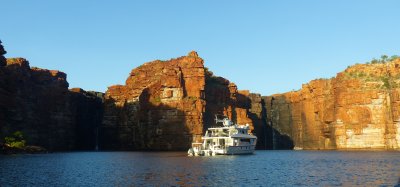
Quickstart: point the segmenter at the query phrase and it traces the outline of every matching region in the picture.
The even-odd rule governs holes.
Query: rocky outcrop
[[[35,145],[42,146],[51,151],[81,149],[94,149],[93,134],[95,131],[94,126],[100,125],[102,103],[101,99],[92,94],[81,91],[69,91],[65,73],[59,71],[42,69],[33,67],[31,68],[28,61],[22,58],[9,58],[0,67],[0,144],[3,139],[16,131],[21,131],[26,139],[27,145]],[[6,53],[1,45],[0,54]],[[3,56],[1,55],[0,61],[3,62]],[[88,137],[93,140],[87,140]]]
[[[116,85],[109,87],[105,95],[105,104],[104,117],[101,132],[101,149],[141,150],[187,150],[190,146],[192,141],[200,141],[205,129],[214,125],[214,114],[223,114],[240,124],[249,124],[253,131],[263,128],[263,112],[261,96],[257,94],[252,94],[247,91],[238,91],[236,85],[221,77],[214,76],[204,65],[203,59],[199,58],[196,52],[192,52],[185,56],[167,61],[155,61],[147,63],[133,70],[127,80],[125,85]]]
[[[203,114],[205,110],[204,91],[205,81],[203,60],[199,58],[196,52],[191,52],[186,56],[166,61],[155,61],[147,63],[131,71],[125,85],[117,85],[109,87],[105,95],[105,104],[104,117],[101,132],[101,149],[107,149],[142,150],[185,150],[190,146],[193,139],[200,138],[203,128]]]
[[[391,62],[385,63],[358,65],[350,67],[343,72],[337,74],[336,78],[316,80],[304,85],[301,90],[292,92],[265,97],[265,106],[268,112],[268,116],[267,120],[269,124],[275,131],[271,138],[278,148],[283,141],[292,142],[294,147],[306,149],[399,149],[400,145],[400,115],[399,111],[400,97],[400,60],[396,59]],[[280,137],[285,137],[281,140],[280,141]]]
[[[58,71],[53,71],[36,68],[30,68],[28,61],[21,58],[7,59],[7,66],[0,68],[0,114],[1,140],[5,136],[19,130],[26,134],[27,142],[35,145],[39,145],[51,149],[58,150],[63,148],[72,149],[74,144],[73,123],[73,113],[67,109],[68,91],[68,84],[66,81],[66,74]]]
[[[39,154],[48,153],[48,152],[45,148],[37,146],[26,146],[21,148],[17,147],[11,147],[5,144],[0,143],[0,153],[3,154],[8,154],[6,155],[15,154]]]
[[[6,50],[5,52],[3,45],[2,47],[2,43],[0,40],[0,67],[2,67],[6,65],[6,58],[2,55],[6,54]]]

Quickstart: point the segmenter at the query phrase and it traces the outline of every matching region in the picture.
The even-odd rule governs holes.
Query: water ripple
[[[396,186],[400,186],[400,152],[369,151],[352,152],[330,151],[256,151],[255,155],[237,156],[193,157],[187,157],[185,152],[83,152],[61,153],[49,154],[0,156],[0,186]]]

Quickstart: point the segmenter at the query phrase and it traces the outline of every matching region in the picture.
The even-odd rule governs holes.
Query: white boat
[[[209,128],[208,129],[205,134],[202,138],[203,143],[197,142],[193,142],[191,147],[188,151],[188,156],[202,156],[225,155],[246,154],[250,154],[254,153],[255,148],[257,140],[257,137],[249,132],[249,125],[240,125],[234,124],[231,120],[224,116],[216,116],[216,123],[217,125],[222,123],[222,126]]]

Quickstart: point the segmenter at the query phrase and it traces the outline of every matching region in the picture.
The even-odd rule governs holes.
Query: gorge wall
[[[191,52],[188,56],[170,60],[171,61],[155,61],[146,63],[132,71],[126,81],[126,85],[116,85],[109,87],[105,95],[104,115],[103,122],[101,129],[101,149],[140,150],[183,150],[189,147],[193,138],[197,138],[201,136],[203,128],[203,114],[205,110],[204,91],[205,82],[203,61],[195,52]]]
[[[205,92],[206,108],[204,116],[205,128],[211,127],[215,122],[215,114],[222,114],[228,117],[237,124],[249,124],[251,132],[258,136],[257,148],[261,149],[266,147],[265,135],[267,131],[267,127],[265,121],[266,112],[260,94],[251,93],[247,90],[238,90],[236,85],[221,77],[214,76],[212,72],[206,69],[206,79]]]
[[[221,77],[214,76],[204,65],[203,61],[196,52],[191,52],[186,56],[166,61],[158,60],[144,64],[132,70],[124,85],[118,85],[110,86],[105,94],[97,92],[88,92],[78,88],[68,89],[68,84],[65,73],[55,70],[49,70],[31,67],[28,61],[22,58],[11,58],[7,59],[3,56],[6,52],[1,44],[0,47],[0,143],[14,132],[21,131],[26,139],[28,145],[40,145],[52,151],[69,150],[92,150],[96,148],[104,150],[187,150],[191,145],[191,141],[200,141],[205,129],[214,125],[214,114],[223,114],[240,124],[249,124],[253,132],[263,128],[263,117],[265,112],[261,106],[261,95],[238,90],[235,84]]]
[[[399,149],[400,145],[400,118],[399,114],[400,94],[400,60],[396,59],[390,62],[382,63],[357,65],[347,68],[344,72],[338,73],[335,78],[314,80],[307,84],[303,85],[302,90],[264,97],[266,110],[268,111],[267,123],[276,130],[271,139],[276,144],[283,142],[279,138],[283,135],[287,140],[292,141],[296,148],[305,149]],[[274,145],[276,148],[280,145]]]
[[[203,60],[194,51],[185,56],[167,61],[152,61],[132,70],[125,85],[116,85],[109,87],[105,95],[104,116],[101,132],[101,149],[139,150],[187,150],[191,145],[191,141],[200,141],[205,129],[214,125],[214,114],[225,114],[235,121],[242,124],[248,123],[253,130],[261,125],[261,114],[249,117],[250,109],[254,104],[254,113],[261,112],[261,96],[244,91],[238,91],[236,85],[223,78],[215,76],[205,68]]]
[[[69,91],[65,73],[54,70],[49,70],[32,67],[31,68],[28,61],[22,58],[4,58],[5,51],[2,45],[0,45],[0,141],[4,141],[4,137],[11,135],[14,131],[21,131],[24,135],[28,144],[42,146],[50,150],[63,150],[94,149],[95,145],[95,130],[102,118],[102,102],[94,93],[86,92],[81,89]]]
[[[31,67],[28,61],[22,58],[4,58],[6,52],[0,42],[0,146],[5,137],[16,131],[22,131],[28,144],[42,146],[50,150],[92,150],[97,148],[104,150],[187,150],[193,141],[200,141],[204,131],[215,125],[214,114],[223,114],[239,124],[249,124],[251,131],[258,136],[257,149],[400,149],[400,62],[398,58],[386,63],[377,63],[351,66],[332,79],[318,79],[304,85],[301,90],[269,96],[263,96],[244,90],[239,90],[235,84],[224,78],[216,76],[204,66],[204,62],[194,50],[185,56],[165,61],[158,60],[146,63],[132,70],[124,85],[113,85],[104,93],[85,91],[79,88],[68,89],[68,84],[65,73],[55,70],[49,70]]]

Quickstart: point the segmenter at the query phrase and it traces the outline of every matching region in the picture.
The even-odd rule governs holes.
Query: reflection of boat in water
[[[216,115],[216,124],[222,123],[222,127],[218,127],[208,128],[205,134],[202,138],[203,142],[201,143],[192,142],[192,147],[188,151],[188,156],[201,156],[222,155],[245,154],[251,154],[254,152],[257,140],[257,137],[247,131],[249,131],[249,125],[239,125],[235,124],[225,116],[220,116]]]

